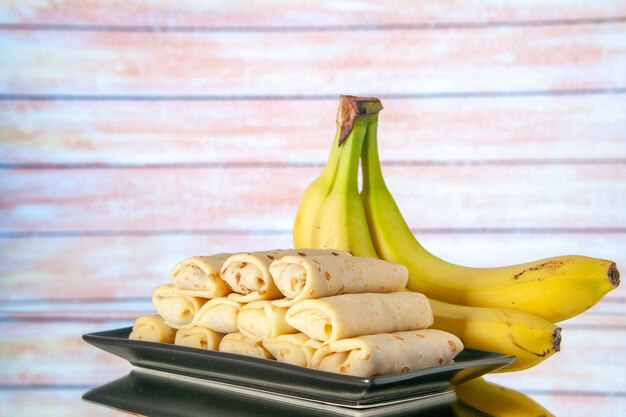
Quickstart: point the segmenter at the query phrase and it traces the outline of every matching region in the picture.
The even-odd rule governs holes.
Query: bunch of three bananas
[[[357,256],[375,257],[407,266],[410,276],[407,289],[423,293],[429,297],[435,316],[433,327],[456,334],[468,348],[487,350],[513,355],[517,360],[502,371],[515,371],[532,367],[560,350],[561,329],[555,324],[580,314],[594,305],[619,284],[619,274],[614,262],[585,256],[567,255],[510,266],[491,268],[474,268],[449,263],[434,256],[421,245],[410,230],[384,181],[378,154],[377,136],[378,114],[382,107],[379,99],[341,96],[337,130],[328,161],[322,173],[305,190],[296,215],[293,233],[295,248],[331,248],[348,251]],[[362,166],[362,191],[358,187],[359,161]]]

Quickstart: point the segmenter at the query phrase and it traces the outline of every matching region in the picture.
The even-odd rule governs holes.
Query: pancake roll
[[[346,294],[317,299],[310,299],[298,302],[288,309],[286,316],[286,320],[289,325],[313,339],[325,342],[329,342],[352,337],[380,333],[386,333],[426,328],[433,324],[433,313],[427,298],[422,293],[408,292],[398,292],[389,294],[379,293]]]
[[[304,257],[315,255],[348,254],[345,252],[322,249],[288,249],[235,254],[225,260],[221,272],[222,277],[233,291],[228,297],[234,301],[245,303],[260,300],[273,300],[284,297],[275,284],[269,269],[270,264],[274,261],[288,255]]]
[[[216,332],[225,334],[238,332],[237,323],[237,317],[243,304],[231,300],[226,297],[218,297],[208,301],[194,314],[194,325],[204,327],[212,330]]]
[[[232,291],[228,285],[221,277],[221,269],[224,262],[231,254],[217,254],[208,256],[194,256],[183,260],[176,264],[172,270],[170,276],[172,283],[179,288],[181,294],[205,298],[214,298],[224,296]]]
[[[404,289],[408,280],[408,271],[405,266],[373,258],[351,256],[347,254],[336,256],[318,255],[304,257],[298,256],[285,256],[273,262],[269,269],[280,292],[284,295],[285,299],[276,301],[277,305],[290,306],[297,302],[307,299],[321,298],[340,294],[373,292],[378,293],[400,292]]]
[[[265,348],[260,340],[248,337],[240,333],[232,333],[224,336],[220,343],[219,348],[220,352],[232,353],[266,359],[273,359],[272,354]]]
[[[449,333],[433,329],[423,329],[403,332],[369,335],[335,341],[320,346],[312,357],[311,367],[318,370],[362,377],[371,377],[412,371],[452,363],[454,358],[462,351],[463,346],[459,338]]]
[[[152,301],[157,313],[164,319],[165,324],[176,329],[180,329],[193,327],[193,320],[195,314],[208,299],[180,294],[178,288],[172,284],[166,284],[154,289],[152,293]]]
[[[132,330],[129,335],[129,339],[136,340],[170,344],[174,343],[176,330],[165,324],[163,318],[157,315],[139,316],[134,322]]]
[[[215,351],[219,349],[219,345],[224,335],[203,327],[196,326],[186,329],[181,329],[176,332],[175,340],[174,342],[176,345],[192,347],[207,350],[211,350]]]

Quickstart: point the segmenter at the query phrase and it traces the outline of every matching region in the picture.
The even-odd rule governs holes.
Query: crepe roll
[[[404,332],[370,335],[340,340],[322,345],[314,354],[311,363],[311,367],[318,370],[362,377],[371,377],[412,371],[430,367],[452,363],[455,356],[462,351],[463,345],[459,338],[449,333],[433,329],[423,329]]]
[[[196,256],[185,259],[180,262],[172,269],[171,276],[172,283],[180,289],[182,294],[206,298],[212,298],[224,296],[231,292],[230,287],[221,279],[221,269],[224,262],[231,254],[217,254],[209,256]]]
[[[288,309],[286,316],[287,323],[311,338],[325,342],[329,342],[356,336],[426,328],[433,324],[433,313],[427,298],[423,294],[414,292],[398,292],[389,294],[373,293],[351,294],[338,295],[319,299],[311,299],[298,302]]]
[[[220,343],[224,335],[203,327],[196,326],[188,329],[181,329],[176,332],[175,341],[176,345],[192,347],[207,350],[217,351]]]
[[[380,293],[400,292],[404,289],[408,281],[408,271],[405,266],[373,258],[340,255],[338,256],[285,256],[273,262],[269,268],[278,289],[284,295],[285,299],[276,301],[276,305],[287,306],[306,299],[321,298],[338,294],[371,292]]]
[[[246,303],[261,300],[271,300],[282,298],[282,294],[276,286],[269,270],[270,264],[275,260],[288,255],[304,257],[315,255],[349,255],[345,252],[325,249],[289,249],[236,254],[228,258],[224,263],[221,272],[224,280],[234,292],[228,295],[234,301]]]
[[[310,340],[304,333],[296,333],[294,334],[285,334],[269,339],[262,340],[263,346],[280,362],[287,363],[303,367],[308,367],[317,348],[305,343]]]
[[[162,317],[155,315],[138,317],[135,321],[131,332],[128,339],[161,343],[174,343],[176,330],[168,326],[164,321]]]
[[[224,336],[219,345],[219,351],[267,359],[273,359],[273,357],[269,351],[265,348],[260,340],[250,338],[240,333],[232,333]]]
[[[237,317],[237,327],[240,332],[248,337],[257,339],[274,338],[283,334],[297,333],[297,330],[288,324],[285,318],[287,308],[275,306],[269,300],[261,300],[243,305]]]
[[[157,312],[164,320],[167,325],[176,329],[189,328],[193,326],[193,319],[195,314],[207,300],[203,298],[185,295],[178,293],[177,287],[172,284],[168,284],[155,288],[152,293],[152,302]]]
[[[216,332],[225,334],[238,332],[237,323],[237,317],[241,308],[242,304],[231,300],[226,297],[218,297],[208,301],[198,310],[194,316],[194,325],[201,326],[210,329]]]

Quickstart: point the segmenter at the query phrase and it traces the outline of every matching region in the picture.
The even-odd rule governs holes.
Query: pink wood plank
[[[83,342],[79,336],[87,332],[125,327],[133,322],[90,323],[86,322],[34,322],[0,323],[0,331],[11,336],[3,344],[3,350],[0,356],[0,381],[5,384],[100,384],[124,375],[130,367],[124,360],[101,351]],[[621,353],[625,346],[624,330],[572,329],[563,334],[563,350],[536,367],[520,372],[491,376],[492,381],[520,390],[576,390],[597,392],[618,391],[625,363]]]
[[[36,322],[66,322],[70,324],[76,322],[108,322],[115,321],[131,323],[139,316],[157,314],[150,298],[150,289],[146,289],[142,297],[134,298],[123,298],[99,299],[95,298],[24,300],[3,300],[5,304],[0,307],[0,317],[5,321]],[[626,303],[622,302],[626,291],[621,287],[609,294],[586,312],[559,324],[565,334],[572,331],[585,330],[603,331],[608,330],[626,330]],[[167,282],[163,280],[153,282],[153,288]]]
[[[615,69],[623,67],[626,57],[626,47],[622,41],[626,28],[624,24],[564,26],[475,30],[358,32],[349,34],[338,32],[259,33],[160,33],[6,32],[0,40],[0,47],[4,52],[0,65],[1,87],[4,93],[109,94],[208,94],[225,95],[372,94],[395,94],[461,91],[541,90],[622,87],[626,84],[624,73]]]
[[[626,401],[623,395],[613,397],[601,395],[597,396],[577,395],[574,392],[569,395],[556,393],[545,395],[532,394],[528,395],[556,416],[582,417],[619,414],[625,409]]]
[[[72,230],[228,230],[271,229],[290,230],[295,212],[303,190],[321,172],[319,167],[272,167],[268,168],[185,168],[44,170],[40,169],[8,170],[0,173],[0,189],[5,197],[0,206],[0,227],[3,231]],[[626,213],[618,208],[626,205],[623,185],[626,178],[626,166],[622,164],[599,165],[483,166],[395,166],[383,168],[389,187],[410,226],[420,228],[430,228],[619,227],[626,224]]]
[[[146,309],[145,305],[135,306],[133,299],[147,300],[152,288],[168,281],[171,268],[180,260],[190,256],[223,252],[235,252],[292,247],[291,235],[165,236],[137,237],[33,238],[0,239],[0,287],[2,311],[42,311],[30,304],[22,306],[18,300],[126,299],[131,304],[120,306],[120,311],[126,313]],[[564,254],[578,254],[614,260],[623,274],[626,274],[626,234],[466,234],[462,233],[438,234],[418,233],[418,237],[424,246],[434,254],[448,261],[471,266],[495,266],[512,264]],[[626,313],[620,299],[626,299],[626,284],[606,296],[609,302],[599,305],[594,311],[600,315]],[[50,305],[51,314],[57,315],[73,308],[67,304]],[[95,304],[91,309],[115,316],[110,306]],[[587,320],[577,323],[588,325],[592,319]],[[3,304],[12,299],[10,304]]]
[[[26,239],[8,239],[0,240],[2,252],[0,267],[0,285],[8,290],[4,294],[12,299],[55,298],[93,298],[148,297],[152,288],[168,281],[171,268],[179,261],[193,255],[260,250],[271,248],[287,248],[292,246],[290,235],[268,236],[242,235],[217,236],[104,237],[96,238]],[[63,291],[58,291],[58,285],[64,287]],[[23,270],[20,265],[29,265]]]
[[[0,128],[3,138],[0,145],[3,162],[14,163],[216,163],[265,161],[279,163],[325,161],[334,133],[336,100],[305,101],[146,102],[139,105],[135,102],[0,102]],[[580,97],[576,96],[480,99],[402,100],[384,99],[379,125],[380,150],[383,160],[454,161],[626,158],[626,101],[619,95]]]
[[[69,416],[72,415],[79,416],[102,417],[129,417],[128,413],[123,412],[85,402],[81,400],[81,396],[86,390],[75,389],[61,390],[53,388],[51,389],[19,390],[13,391],[0,391],[0,402],[6,410],[11,410],[11,415],[15,417],[26,417],[30,416],[47,417]]]
[[[4,339],[0,361],[2,368],[0,372],[0,380],[2,384],[100,384],[124,375],[130,370],[130,364],[124,360],[111,355],[93,347],[82,340],[81,336],[86,333],[129,326],[130,321],[114,321],[105,323],[91,322],[10,322],[0,323],[4,335],[10,335]]]
[[[452,0],[422,3],[408,0],[396,1],[391,7],[388,3],[369,0],[364,0],[338,3],[334,2],[274,1],[270,4],[253,2],[234,3],[226,1],[197,2],[190,0],[176,2],[176,6],[166,1],[139,1],[129,2],[121,0],[102,2],[85,2],[70,0],[48,1],[25,0],[4,5],[1,22],[41,24],[132,25],[160,25],[169,26],[192,25],[225,26],[286,26],[383,24],[468,21],[521,20],[609,17],[626,13],[626,8],[622,2],[615,0],[596,2],[561,1],[554,3],[535,1],[520,3],[512,1],[468,1]]]

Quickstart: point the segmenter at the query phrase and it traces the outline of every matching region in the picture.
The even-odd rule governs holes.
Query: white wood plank
[[[4,391],[0,391],[0,402],[3,406],[3,411],[14,417],[29,417],[34,416],[43,417],[74,416],[107,417],[129,417],[129,413],[118,411],[105,407],[83,401],[81,397],[85,390],[75,389],[64,390],[55,388],[49,389],[20,390]]]
[[[257,168],[184,168],[53,170],[34,169],[0,171],[0,191],[11,198],[0,209],[0,231],[96,230],[228,230],[271,229],[290,230],[303,190],[321,171],[321,167],[279,167]],[[619,209],[626,205],[626,164],[615,163],[598,165],[482,166],[388,166],[383,170],[390,189],[409,224],[417,228],[558,228],[621,227],[626,224],[626,211]]]
[[[317,25],[371,25],[458,22],[474,21],[479,22],[520,20],[594,18],[620,16],[626,12],[623,3],[617,0],[609,0],[598,2],[559,0],[548,3],[536,0],[519,3],[514,0],[496,1],[465,1],[451,0],[432,2],[395,1],[392,8],[388,4],[370,0],[346,1],[320,1],[314,2],[281,0],[268,2],[242,1],[235,3],[223,0],[205,1],[182,0],[174,5],[166,1],[135,1],[131,3],[121,0],[114,0],[92,4],[67,0],[48,1],[22,0],[18,2],[6,2],[1,6],[0,23],[106,25],[149,25],[170,27],[207,25],[220,27],[279,26],[295,27]]]
[[[168,281],[171,268],[179,261],[189,256],[225,252],[237,252],[292,247],[291,236],[286,234],[257,236],[241,235],[207,236],[143,236],[0,239],[0,288],[3,300],[44,299],[88,299],[147,298],[154,287]],[[626,234],[447,234],[419,234],[418,238],[429,251],[445,260],[468,266],[495,266],[511,264],[565,254],[577,254],[614,260],[624,276],[626,269]],[[606,297],[615,299],[626,296],[626,286],[622,285]],[[608,313],[620,313],[614,305],[600,311]]]
[[[616,88],[626,86],[626,75],[620,70],[626,62],[626,49],[622,41],[626,28],[622,23],[601,25],[495,28],[479,30],[413,31],[367,31],[347,34],[335,31],[283,33],[208,33],[42,32],[15,31],[6,33],[0,40],[0,49],[5,51],[0,62],[0,89],[6,93],[18,94],[157,95],[216,95],[226,97],[237,95],[326,95],[348,94],[361,95],[463,92],[589,89]]]
[[[321,163],[326,160],[334,134],[337,100],[279,101],[169,102],[98,102],[0,102],[0,154],[4,163],[78,163],[126,164],[271,162],[276,163]],[[385,162],[412,160],[424,162],[488,161],[589,160],[605,158],[626,158],[626,101],[619,95],[592,96],[520,97],[475,99],[405,100],[383,99],[384,110],[380,113],[379,130],[381,159]]]
[[[131,369],[130,364],[121,358],[111,355],[84,342],[81,337],[86,333],[124,327],[132,325],[132,321],[125,320],[100,322],[96,321],[58,322],[1,322],[0,327],[4,335],[0,355],[0,380],[5,384],[15,385],[30,384],[56,385],[73,384],[99,385],[124,375]]]

